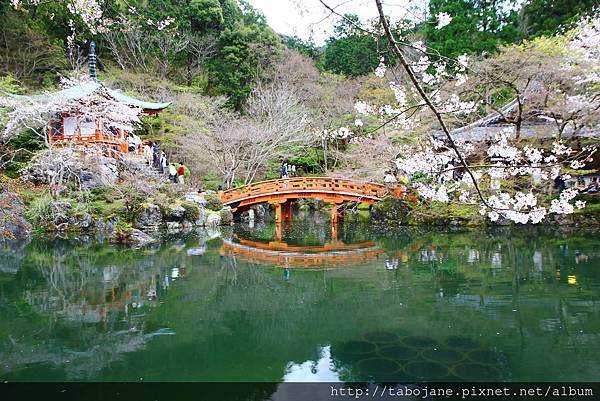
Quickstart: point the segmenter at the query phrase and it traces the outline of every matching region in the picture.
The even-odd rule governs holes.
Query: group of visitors
[[[169,179],[171,182],[183,185],[190,176],[191,174],[189,168],[181,161],[178,163],[169,162],[167,157],[164,151],[160,151],[157,142],[149,142],[144,145],[143,152],[143,156],[149,166],[158,170],[162,174],[168,174]]]
[[[178,163],[168,163],[168,173],[170,181],[174,183],[185,184],[186,179],[188,179],[191,174],[189,168],[183,164],[183,161]]]
[[[287,158],[286,158],[282,160],[282,163],[280,169],[280,178],[289,178],[291,174],[292,175],[295,175],[296,171],[296,166],[294,165],[289,165],[288,162]]]
[[[598,194],[600,191],[600,184],[597,176],[592,176],[586,184],[586,180],[583,176],[579,176],[577,180],[577,186],[580,192],[584,193],[593,194]]]

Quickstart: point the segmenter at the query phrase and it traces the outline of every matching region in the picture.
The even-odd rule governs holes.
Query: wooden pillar
[[[279,202],[273,202],[273,204],[275,207],[275,220],[278,224],[279,223],[282,221],[282,204]]]
[[[332,240],[335,240],[334,241],[338,239],[338,225],[341,219],[341,217],[339,211],[339,206],[340,204],[334,202],[333,204],[332,202],[331,219],[331,228]]]
[[[100,119],[96,119],[95,122],[96,127],[95,128],[95,138],[96,140],[100,140],[101,139],[102,131],[103,129],[101,124],[100,123]]]
[[[338,222],[332,222],[331,229],[331,236],[333,241],[337,241],[338,239]]]
[[[283,218],[290,222],[292,221],[292,207],[291,200],[289,200],[282,204],[283,208]]]
[[[332,205],[331,216],[331,220],[333,224],[337,224],[339,219],[339,217],[338,204],[334,203]]]
[[[120,148],[121,152],[125,154],[129,153],[129,143],[127,139],[126,138],[125,129],[124,131],[121,127],[119,130]]]
[[[47,123],[48,135],[48,143],[51,144],[53,143],[53,134],[54,134],[52,126],[52,120],[49,120],[48,125]]]

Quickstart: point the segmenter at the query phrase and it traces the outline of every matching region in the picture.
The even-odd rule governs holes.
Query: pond
[[[228,230],[164,237],[160,243],[139,249],[117,247],[87,238],[37,239],[28,244],[5,246],[0,253],[0,380],[5,381],[371,381],[595,381],[600,362],[600,265],[600,240],[597,232],[556,232],[551,229],[532,228],[447,232],[433,229],[413,228],[379,233],[367,224],[351,223],[339,227],[336,241],[325,218],[307,216],[284,228],[279,242],[275,225],[238,225]]]

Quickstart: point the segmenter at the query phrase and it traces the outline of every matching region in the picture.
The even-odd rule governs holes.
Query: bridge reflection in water
[[[303,246],[291,245],[281,241],[274,241],[267,243],[242,239],[236,241],[224,240],[221,250],[221,255],[229,255],[238,256],[249,262],[285,268],[322,269],[330,269],[368,262],[373,260],[377,260],[384,250],[371,241],[351,244],[347,244],[340,241],[333,241],[320,246]]]

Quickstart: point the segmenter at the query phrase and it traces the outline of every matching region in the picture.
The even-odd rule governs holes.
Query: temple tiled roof
[[[90,95],[104,88],[105,93],[114,100],[132,106],[141,108],[145,110],[158,111],[162,110],[169,106],[172,102],[164,102],[162,103],[142,101],[108,88],[100,82],[89,82],[78,85],[56,92],[31,96],[13,96],[23,99],[30,99],[37,102],[46,103],[51,101],[56,98],[70,100],[76,100]]]
[[[517,97],[510,102],[504,106],[497,112],[493,112],[482,118],[472,123],[460,128],[455,129],[450,133],[455,134],[459,133],[478,127],[487,127],[494,124],[505,122],[505,117],[512,114],[517,110],[519,103]]]

